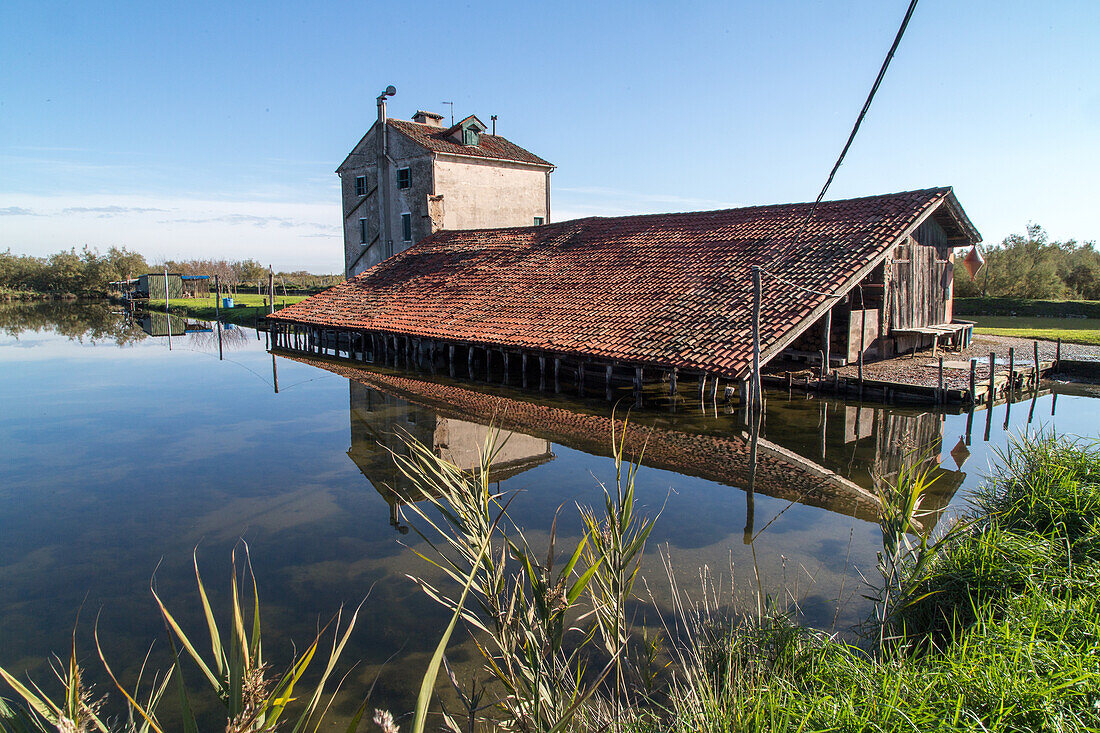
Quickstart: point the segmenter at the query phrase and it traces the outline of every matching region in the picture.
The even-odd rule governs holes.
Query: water
[[[345,659],[359,661],[335,710],[345,716],[381,672],[375,694],[378,704],[406,711],[447,616],[405,577],[428,570],[409,548],[426,549],[409,526],[413,514],[402,507],[403,484],[381,443],[398,450],[394,429],[406,429],[460,465],[471,465],[490,421],[512,433],[496,474],[503,492],[522,491],[509,511],[538,546],[560,507],[559,548],[578,538],[577,503],[595,505],[601,498],[598,481],[612,481],[610,405],[394,371],[360,372],[353,377],[267,353],[264,334],[237,327],[218,333],[207,324],[159,317],[132,323],[102,304],[0,307],[0,507],[0,667],[45,680],[47,653],[65,653],[76,616],[82,608],[78,642],[84,663],[106,692],[90,632],[97,614],[102,648],[119,672],[131,676],[154,638],[154,660],[165,665],[163,629],[149,590],[151,580],[185,626],[203,637],[190,556],[195,547],[216,607],[226,607],[231,549],[247,540],[263,599],[266,656],[274,661],[288,658],[290,642],[309,643],[319,619],[368,597]],[[634,449],[648,438],[637,494],[646,514],[661,513],[644,561],[648,590],[639,611],[668,610],[669,589],[659,554],[667,555],[682,586],[697,592],[700,569],[706,567],[737,606],[750,609],[758,587],[817,627],[845,632],[868,614],[860,573],[872,579],[879,536],[869,492],[873,473],[890,474],[914,451],[929,455],[940,473],[927,522],[941,524],[962,504],[1010,433],[1056,425],[1060,432],[1094,436],[1096,401],[1088,389],[1054,386],[1033,399],[974,413],[966,446],[968,415],[854,404],[775,392],[769,396],[752,473],[750,430],[739,414],[684,404],[677,410],[635,411],[627,429]],[[457,642],[449,657],[458,665],[475,670],[475,651]]]

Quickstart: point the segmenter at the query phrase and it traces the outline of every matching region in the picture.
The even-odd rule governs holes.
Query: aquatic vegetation
[[[180,730],[197,733],[199,725],[191,700],[200,691],[188,689],[180,659],[189,657],[224,707],[225,733],[260,733],[279,730],[302,731],[319,727],[336,693],[326,698],[326,687],[356,623],[359,607],[345,623],[342,609],[325,625],[301,655],[295,655],[280,673],[262,654],[259,592],[245,546],[245,562],[240,574],[234,550],[229,633],[224,635],[219,629],[195,556],[195,576],[201,608],[207,627],[211,654],[205,658],[159,597],[154,586],[150,589],[164,621],[174,662],[167,674],[155,674],[143,693],[142,673],[131,691],[122,686],[105,657],[96,634],[97,651],[107,673],[128,705],[126,721],[105,721],[98,715],[101,703],[85,685],[77,659],[75,631],[70,664],[64,668],[54,667],[64,693],[63,700],[55,703],[32,682],[27,687],[1,668],[0,675],[16,692],[25,705],[13,707],[0,700],[0,731],[56,731],[60,733],[83,733],[87,731],[149,733]],[[315,659],[325,659],[322,644],[332,630],[324,668],[310,690],[303,693],[298,685]],[[157,713],[159,705],[173,678],[177,694],[174,711],[178,719],[166,724]],[[347,730],[354,731],[366,710],[364,701]],[[298,709],[292,714],[289,710],[296,701]],[[251,619],[246,623],[247,610],[251,609]]]

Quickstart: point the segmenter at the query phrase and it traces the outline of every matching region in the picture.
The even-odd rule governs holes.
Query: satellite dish
[[[395,96],[397,92],[396,87],[392,85],[386,86],[385,94],[388,96]]]

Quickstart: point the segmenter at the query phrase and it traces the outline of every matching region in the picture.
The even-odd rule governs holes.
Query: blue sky
[[[63,3],[8,0],[0,5],[0,249],[40,255],[66,247],[124,245],[156,257],[251,257],[281,269],[341,270],[339,197],[334,170],[375,117],[375,96],[389,83],[398,87],[390,115],[407,119],[418,107],[450,114],[440,101],[453,101],[456,116],[497,114],[499,132],[559,166],[553,179],[552,219],[812,200],[840,149],[905,11],[906,0],[842,2],[563,2]],[[1100,158],[1100,3],[921,0],[898,54],[830,194],[830,199],[950,184],[988,243],[1040,222],[1056,237],[1100,240],[1097,174]]]

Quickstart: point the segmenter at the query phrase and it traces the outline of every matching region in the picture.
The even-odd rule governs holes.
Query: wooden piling
[[[1037,340],[1033,342],[1033,348],[1035,368],[1034,373],[1033,389],[1038,392],[1040,377],[1039,346]]]
[[[938,361],[938,400],[941,404],[946,402],[946,398],[944,386],[944,360],[941,354]]]
[[[1006,386],[1008,394],[1011,395],[1014,389],[1015,385],[1014,358],[1014,347],[1009,347],[1009,378]]]
[[[995,399],[995,353],[991,351],[988,358],[989,370],[987,404],[991,407]]]
[[[559,357],[554,357],[554,390],[556,395],[561,391],[559,378],[560,372],[560,367],[561,361]]]
[[[1058,371],[1060,368],[1062,340],[1060,336],[1057,340],[1056,348],[1056,352],[1054,364],[1054,371]]]
[[[539,372],[540,376],[539,387],[540,392],[546,390],[546,356],[539,356]]]
[[[976,359],[972,358],[970,362],[969,394],[971,407],[976,403]]]
[[[826,378],[830,371],[830,357],[831,339],[832,317],[832,308],[825,312],[824,323],[822,369],[822,379]]]
[[[761,268],[756,265],[752,265],[753,287],[752,331],[753,341],[752,375],[753,383],[753,406],[758,409],[762,407],[762,397],[760,367],[761,348],[760,341],[760,319],[762,295]]]

